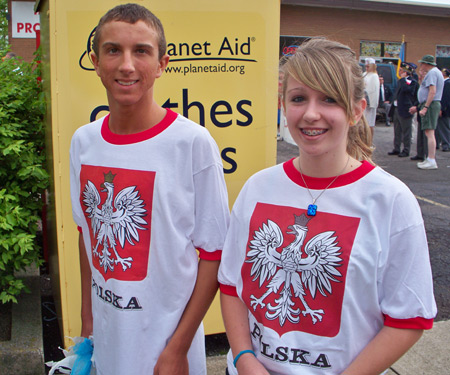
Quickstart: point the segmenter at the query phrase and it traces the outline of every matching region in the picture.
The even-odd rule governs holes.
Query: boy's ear
[[[157,74],[157,78],[159,78],[163,73],[169,62],[170,57],[168,56],[170,55],[165,54],[160,60]]]
[[[353,126],[357,124],[361,119],[367,106],[367,102],[365,98],[364,98],[359,101],[360,102],[355,103],[354,107],[353,116],[353,121],[351,121],[350,126]]]
[[[94,52],[92,52],[90,56],[96,72],[99,77],[98,65],[99,66],[98,62],[98,58]]]

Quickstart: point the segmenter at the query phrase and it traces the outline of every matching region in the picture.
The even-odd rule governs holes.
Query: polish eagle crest
[[[122,266],[123,272],[132,267],[133,256],[124,257],[120,256],[117,246],[117,240],[123,251],[126,241],[134,247],[134,241],[139,242],[139,230],[147,230],[143,226],[147,224],[143,217],[145,217],[147,211],[144,207],[144,202],[140,197],[139,192],[136,186],[130,186],[125,188],[118,192],[114,199],[114,185],[113,181],[116,176],[109,171],[106,175],[104,172],[104,182],[100,184],[101,191],[107,193],[106,199],[102,205],[100,194],[93,182],[88,179],[83,192],[83,202],[86,207],[86,216],[91,219],[91,228],[96,241],[93,251],[93,256],[98,257],[100,266],[103,267],[105,273],[109,270],[114,272],[114,267],[119,264]]]
[[[254,282],[259,281],[259,288],[263,290],[263,284],[267,281],[266,292],[259,298],[252,294],[250,298],[250,306],[256,311],[257,307],[266,308],[265,317],[270,320],[279,319],[280,326],[284,325],[287,320],[293,323],[299,323],[301,314],[311,317],[313,325],[321,321],[325,313],[323,309],[312,310],[305,300],[306,288],[314,300],[318,290],[325,297],[332,292],[332,283],[341,282],[336,278],[342,276],[338,269],[342,262],[340,248],[334,231],[326,231],[316,235],[303,246],[308,230],[307,224],[311,219],[304,214],[300,216],[294,215],[294,224],[289,226],[287,234],[295,235],[294,241],[279,251],[283,243],[283,234],[279,226],[270,219],[254,232],[253,238],[250,242],[246,263],[253,263],[250,272]],[[276,294],[275,304],[269,303],[262,302],[272,293]],[[293,298],[298,298],[304,308],[295,308]]]

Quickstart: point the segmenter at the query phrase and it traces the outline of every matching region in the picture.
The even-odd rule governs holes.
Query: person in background
[[[410,109],[412,113],[418,112],[421,119],[421,129],[424,130],[427,141],[428,154],[426,159],[422,162],[417,163],[417,168],[426,170],[438,168],[435,157],[436,153],[436,146],[435,131],[441,108],[440,100],[442,96],[444,81],[442,74],[436,66],[435,59],[433,55],[426,55],[418,62],[420,63],[419,70],[424,77],[420,85],[418,92],[418,99],[419,105]]]
[[[259,172],[247,181],[234,204],[219,271],[222,312],[231,349],[227,355],[228,373],[234,375],[298,374],[303,375],[347,375],[380,374],[396,361],[421,337],[423,330],[431,328],[436,312],[426,234],[418,202],[405,184],[372,163],[371,134],[363,115],[366,105],[363,76],[354,52],[350,48],[339,43],[323,39],[312,39],[300,46],[284,66],[283,104],[289,129],[299,149],[298,157]]]
[[[425,134],[424,130],[421,129],[421,118],[416,110],[419,104],[417,96],[414,104],[409,110],[410,113],[413,114],[416,125],[416,155],[409,158],[413,161],[420,162],[424,161],[428,153],[427,142],[427,138]],[[417,69],[413,75],[413,79],[416,75],[419,86],[425,77],[425,72]]]
[[[369,103],[368,104],[364,113],[368,124],[370,127],[373,136],[376,121],[377,107],[378,107],[380,91],[380,84],[379,77],[377,73],[377,68],[375,60],[372,58],[367,58],[365,61],[365,67],[366,69],[364,77],[365,88]]]
[[[444,85],[443,92],[441,100],[441,110],[436,130],[436,139],[437,149],[441,148],[444,153],[450,151],[450,80],[449,78],[450,74],[450,70],[447,68],[443,68],[442,72],[444,79]]]
[[[390,119],[390,113],[391,105],[392,93],[389,87],[384,85],[384,80],[383,76],[379,76],[380,85],[379,106],[383,111],[385,115],[386,126],[391,126]]]
[[[16,53],[15,53],[11,51],[10,51],[5,54],[5,55],[2,59],[2,61],[9,60],[9,59],[13,59],[17,58],[17,57]]]
[[[397,88],[395,92],[393,100],[394,112],[394,147],[392,151],[387,153],[390,155],[397,155],[400,157],[405,157],[409,156],[411,146],[413,113],[412,115],[409,111],[410,107],[415,103],[417,95],[418,83],[412,77],[413,65],[402,61],[399,73],[401,77],[398,81]],[[403,148],[401,151],[401,146],[403,143]]]

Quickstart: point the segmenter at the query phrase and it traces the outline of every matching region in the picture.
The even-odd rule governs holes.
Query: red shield
[[[307,232],[303,242],[295,247],[292,247],[297,235],[286,233],[292,231],[287,228],[295,223],[295,216],[306,215],[306,210],[290,207],[258,203],[251,218],[246,260],[241,270],[243,282],[242,297],[248,308],[260,323],[275,330],[281,337],[284,333],[292,331],[301,331],[322,336],[331,337],[335,336],[340,330],[341,313],[349,259],[358,227],[360,219],[321,212],[317,212],[316,216],[310,218],[306,225]],[[260,230],[270,220],[277,224],[283,234],[283,244],[275,250],[281,255],[283,249],[290,245],[290,249],[294,249],[302,261],[296,260],[299,265],[297,269],[298,278],[294,275],[290,279],[302,280],[301,285],[305,293],[304,300],[311,310],[323,310],[321,321],[317,320],[315,324],[310,314],[304,315],[306,308],[299,297],[295,295],[294,286],[290,286],[290,299],[293,304],[289,305],[295,316],[299,318],[298,322],[293,322],[288,319],[273,318],[268,307],[280,306],[280,299],[282,291],[286,284],[283,282],[277,290],[267,295],[263,300],[264,306],[258,305],[255,310],[251,304],[252,298],[260,298],[270,290],[269,285],[271,281],[275,282],[276,278],[287,274],[281,265],[277,265],[276,272],[271,276],[260,286],[260,277],[255,272],[251,275],[255,262],[249,261],[252,257],[248,255],[256,232]],[[326,290],[324,296],[317,290],[313,299],[308,283],[302,279],[302,264],[308,265],[313,264],[313,254],[307,255],[304,248],[310,239],[322,233],[332,231],[335,245],[340,248],[337,255],[340,259],[335,269],[339,271],[340,276],[333,276],[338,281],[330,281],[331,287],[331,293]]]
[[[92,261],[94,266],[103,276],[105,280],[114,279],[128,281],[136,281],[143,280],[147,275],[151,233],[151,222],[155,172],[141,171],[116,168],[82,165],[80,176],[80,202],[88,224],[91,243]],[[139,205],[139,212],[137,213],[140,218],[138,226],[130,225],[130,213],[135,209]],[[105,260],[101,259],[107,249],[110,266],[105,265]],[[120,205],[115,200],[120,193],[124,197],[127,191],[127,199],[122,199]],[[94,206],[91,202],[96,201],[96,191],[100,198],[99,204]],[[119,257],[128,261],[124,265],[118,261]],[[104,186],[109,182],[109,190]],[[121,237],[118,233],[122,230]]]

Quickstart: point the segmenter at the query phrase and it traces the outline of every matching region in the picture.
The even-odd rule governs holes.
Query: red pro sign
[[[12,35],[13,38],[36,38],[36,31],[40,29],[40,19],[39,14],[34,12],[34,8],[35,2],[33,1],[17,2],[19,1],[11,1]]]

